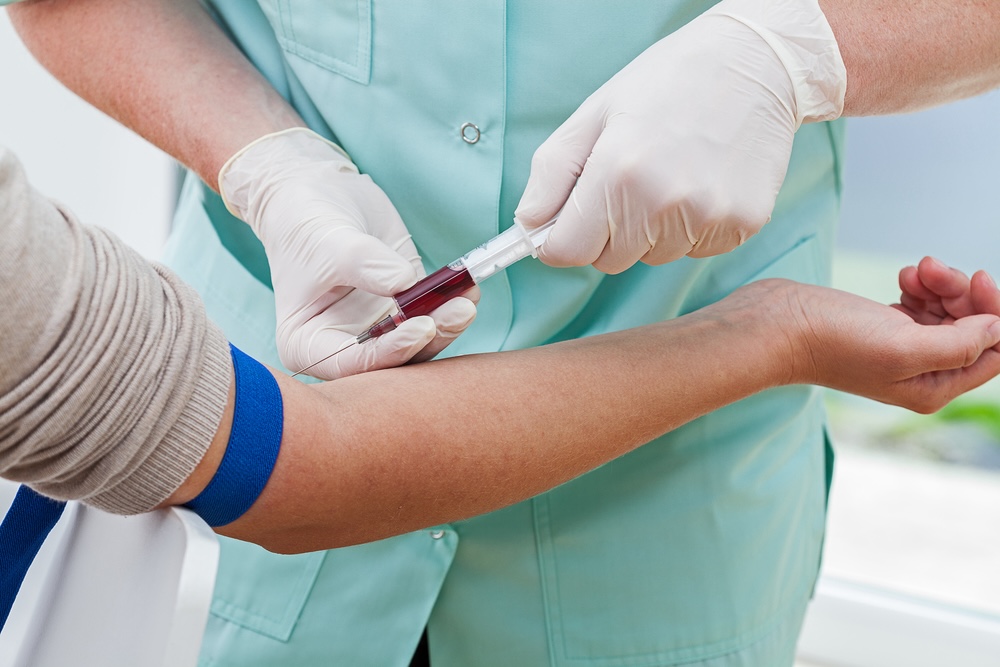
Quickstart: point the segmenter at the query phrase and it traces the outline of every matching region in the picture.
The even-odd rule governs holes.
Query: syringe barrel
[[[406,319],[429,314],[442,304],[466,292],[478,283],[523,258],[537,255],[537,249],[544,241],[555,219],[529,232],[517,223],[507,230],[459,259],[420,280],[411,287],[393,296],[399,312],[387,316],[359,336],[358,341],[363,342],[393,330]]]
[[[537,256],[537,249],[544,241],[555,219],[533,230],[527,230],[518,222],[497,236],[469,252],[459,260],[463,263],[476,283],[480,282],[520,260],[529,256]]]
[[[404,319],[429,314],[439,306],[471,289],[477,283],[459,260],[420,280],[410,288],[397,294],[393,297]]]
[[[471,289],[476,284],[459,259],[450,265],[442,268],[420,280],[409,288],[392,296],[399,311],[388,315],[357,337],[359,343],[378,337],[393,330],[405,320],[410,318],[429,314],[441,305]]]
[[[537,248],[544,241],[552,222],[529,232],[516,222],[512,227],[453,262],[417,282],[414,286],[393,296],[401,313],[407,318],[428,314],[447,301],[464,293],[483,280],[523,258],[537,253]]]

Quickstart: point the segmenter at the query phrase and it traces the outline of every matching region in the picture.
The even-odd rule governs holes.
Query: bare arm
[[[696,313],[656,325],[529,350],[466,357],[369,373],[311,387],[277,375],[285,409],[282,447],[273,475],[250,512],[219,531],[281,551],[303,551],[372,540],[502,507],[566,481],[696,417],[768,387],[794,383],[822,384],[927,412],[1000,372],[1000,322],[996,314],[1000,292],[984,274],[973,279],[925,268],[922,275],[903,274],[904,305],[899,311],[837,291],[778,280],[755,283]],[[232,379],[226,340],[208,319],[199,298],[166,269],[152,267],[108,233],[82,225],[29,188],[14,157],[0,149],[0,302],[9,316],[1,321],[4,358],[0,368],[0,472],[57,498],[79,498],[110,511],[133,513],[190,500],[207,485],[226,449],[233,412]]]
[[[124,3],[113,0],[31,0],[9,7],[10,16],[22,39],[38,60],[73,91],[192,168],[213,188],[221,165],[239,149],[260,136],[304,123],[227,39],[196,0],[140,0]],[[989,0],[821,0],[821,4],[837,38],[849,74],[844,114],[867,115],[910,111],[978,94],[1000,85],[1000,4]]]
[[[226,160],[252,141],[268,133],[303,125],[303,121],[225,36],[197,0],[134,0],[126,3],[113,0],[32,0],[8,7],[11,20],[26,45],[44,67],[77,94],[197,172],[206,183],[217,190],[217,174]]]
[[[976,95],[1000,85],[1000,4],[989,0],[819,0],[835,34],[849,75],[844,114],[857,116],[911,111]]]
[[[286,406],[285,435],[276,468],[263,494],[247,514],[218,532],[287,553],[348,545],[471,516],[515,503],[575,477],[701,415],[769,387],[797,383],[823,384],[925,412],[936,410],[953,397],[1000,372],[1000,354],[988,347],[1000,339],[1000,327],[993,316],[972,317],[952,326],[920,326],[905,314],[846,293],[777,280],[747,286],[719,303],[677,320],[627,331],[527,350],[458,358],[352,376],[323,385],[306,386],[277,375]],[[168,502],[181,503],[196,495],[213,473],[225,444],[221,430],[203,465]],[[933,323],[933,314],[921,314],[922,321]]]
[[[285,421],[291,449],[284,449],[270,484],[254,509],[219,532],[237,537],[249,536],[271,549],[299,551],[373,540],[431,525],[465,518],[515,503],[571,479],[709,411],[779,382],[783,341],[739,334],[738,322],[706,315],[635,331],[529,350],[440,361],[353,376],[314,388],[281,381],[291,411]],[[723,355],[707,354],[703,336],[716,337],[733,345]],[[750,357],[752,361],[727,368],[725,364]]]

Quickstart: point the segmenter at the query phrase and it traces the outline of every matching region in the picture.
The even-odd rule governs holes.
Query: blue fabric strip
[[[50,499],[39,494],[23,484],[19,489],[0,527],[0,630],[4,626],[26,574],[42,544],[63,513],[66,503]]]
[[[269,479],[279,453],[283,429],[283,405],[279,387],[273,376],[264,366],[230,344],[235,374],[235,404],[232,428],[226,451],[215,475],[203,491],[185,506],[196,512],[212,527],[222,526],[234,521],[244,514],[255,502]]]
[[[232,429],[227,448],[216,474],[202,493],[187,505],[213,527],[225,525],[237,519],[253,505],[269,479],[278,455],[283,429],[283,406],[279,387],[270,372],[262,365],[231,345],[236,380],[235,405]],[[50,499],[22,485],[0,526],[0,630],[4,626],[26,574],[42,544],[63,513],[66,503]]]

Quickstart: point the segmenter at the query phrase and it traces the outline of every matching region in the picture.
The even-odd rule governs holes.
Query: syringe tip
[[[401,312],[387,316],[373,325],[366,331],[360,334],[356,339],[358,343],[363,343],[373,338],[378,337],[393,330],[405,319]]]

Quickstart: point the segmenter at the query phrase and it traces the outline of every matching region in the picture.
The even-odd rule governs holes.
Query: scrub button
[[[472,123],[467,122],[460,126],[460,133],[462,140],[471,145],[476,143],[480,140],[481,133],[478,127]]]
[[[432,530],[430,534],[433,540],[438,540],[444,537],[446,531],[439,529]]]

